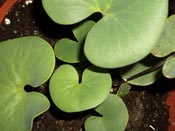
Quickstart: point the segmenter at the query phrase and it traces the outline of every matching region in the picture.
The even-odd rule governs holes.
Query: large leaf
[[[124,130],[126,127],[128,120],[128,112],[126,107],[124,103],[120,97],[118,96],[113,95],[109,95],[107,99],[100,105],[96,108],[96,113],[97,111],[102,117],[97,116],[93,116],[87,119],[85,123],[85,127],[86,131],[124,131]]]
[[[152,54],[158,57],[164,57],[168,55],[173,52],[175,52],[175,15],[170,16],[167,20],[166,25],[167,26],[165,26],[161,36],[159,40],[155,46],[152,51]]]
[[[115,68],[125,66],[140,60],[147,55],[148,55],[156,43],[163,29],[164,24],[167,16],[168,6],[168,0],[103,0],[99,1],[95,0],[71,0],[67,1],[59,0],[42,0],[44,8],[50,17],[56,22],[62,24],[71,24],[76,23],[86,18],[92,14],[98,12],[100,12],[103,16],[91,30],[88,34],[85,43],[85,54],[90,61],[94,64],[101,67],[110,68]]]
[[[150,55],[146,57],[146,58],[139,62],[135,64],[125,67],[119,69],[119,71],[123,79],[126,79],[137,74],[146,70],[154,66],[161,61],[160,60],[160,59],[154,57]],[[153,83],[159,78],[160,78],[161,74],[160,68],[156,70],[151,72],[147,74],[143,74],[143,76],[141,76],[133,80],[127,82],[134,85],[145,86],[149,85]]]
[[[24,85],[28,85],[36,87],[47,81],[53,71],[55,62],[54,52],[49,44],[43,40],[37,37],[24,37],[2,42],[0,44],[0,131],[27,131],[31,129],[32,125],[32,120],[37,116],[48,109],[50,104],[47,98],[43,95],[39,93],[33,92],[29,92],[29,93],[24,90]]]
[[[50,91],[51,97],[53,100],[57,107],[66,112],[76,112],[86,110],[95,107],[104,101],[107,97],[110,91],[112,85],[112,81],[110,76],[107,72],[102,69],[97,68],[93,67],[88,68],[84,71],[82,76],[82,80],[80,80],[76,71],[71,65],[61,65],[55,72],[51,78],[50,83]]]
[[[96,22],[90,21],[86,21],[77,26],[73,29],[73,33],[75,36],[77,40],[77,42],[66,38],[60,40],[55,44],[55,48],[54,49],[56,57],[61,60],[65,62],[72,63],[76,63],[82,61],[86,59],[83,51],[84,41],[87,34],[92,27],[95,23]]]
[[[168,78],[175,78],[175,58],[170,58],[172,59],[167,60],[163,66],[163,75]]]

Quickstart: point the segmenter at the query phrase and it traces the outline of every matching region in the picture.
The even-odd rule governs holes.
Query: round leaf
[[[85,54],[89,61],[98,66],[108,68],[116,68],[125,66],[136,62],[140,60],[150,53],[150,52],[156,43],[162,31],[164,23],[166,19],[167,9],[167,0],[122,0],[118,1],[108,2],[108,9],[103,11],[104,16],[91,30],[88,34],[86,39],[85,46]]]
[[[86,18],[94,13],[99,12],[103,15],[103,18],[95,24],[87,36],[84,49],[85,50],[85,54],[89,61],[98,66],[108,68],[115,68],[125,66],[136,62],[148,55],[158,40],[163,29],[164,24],[167,17],[168,7],[168,0],[105,0],[100,1],[94,0],[71,0],[67,1],[59,0],[42,0],[44,8],[50,17],[56,22],[62,24],[71,24],[76,23]]]
[[[107,97],[110,91],[110,89],[112,85],[112,81],[110,76],[107,72],[102,69],[96,68],[95,67],[87,68],[83,73],[81,82],[79,84],[79,80],[78,75],[75,69],[70,65],[61,65],[55,72],[51,78],[50,83],[50,91],[51,97],[53,100],[57,107],[66,112],[76,112],[86,110],[95,107],[104,101]]]
[[[126,79],[141,72],[143,72],[143,71],[152,67],[160,61],[160,59],[158,59],[150,55],[141,61],[135,64],[125,67],[119,69],[119,71],[123,79]],[[139,77],[133,80],[127,82],[134,85],[145,86],[149,85],[153,83],[159,78],[160,78],[161,74],[160,69],[158,69],[154,71]]]
[[[172,58],[170,59],[164,64],[163,69],[163,75],[168,78],[175,78],[175,58]]]
[[[86,131],[124,131],[124,130],[126,127],[128,120],[128,112],[126,107],[124,103],[120,97],[118,96],[113,95],[109,95],[107,99],[100,105],[96,108],[96,112],[98,112],[103,117],[93,116],[87,119],[85,123],[85,127]]]
[[[53,71],[55,63],[55,59],[53,50],[49,44],[45,41],[37,37],[24,37],[2,42],[0,44],[0,85],[0,117],[1,115],[0,122],[0,130],[5,131],[10,130],[23,131],[27,131],[31,129],[32,125],[32,120],[37,116],[45,111],[49,108],[49,102],[47,98],[43,95],[35,92],[27,93],[24,89],[24,85],[30,85],[36,87],[44,83],[51,75]]]
[[[175,15],[173,15],[168,18],[165,26],[161,36],[159,40],[155,46],[152,51],[152,54],[158,57],[164,57],[175,51],[175,36],[174,38],[175,34]]]
[[[57,58],[65,62],[72,63],[77,63],[86,59],[85,58],[83,51],[82,53],[82,46],[81,44],[76,42],[69,39],[65,39],[67,38],[59,40],[55,45],[54,50],[54,51]]]
[[[65,62],[72,63],[76,63],[82,61],[86,59],[83,51],[84,40],[89,30],[91,29],[95,22],[91,21],[86,21],[82,23],[75,28],[74,27],[73,32],[78,41],[79,42],[73,41],[71,40],[66,38],[59,40],[56,44],[54,49],[56,57],[61,60]]]

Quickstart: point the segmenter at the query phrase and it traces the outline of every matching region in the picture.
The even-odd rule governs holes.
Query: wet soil
[[[162,78],[154,84],[150,86],[144,87],[139,87],[133,86],[130,92],[124,99],[129,112],[129,121],[127,126],[126,131],[164,131],[168,130],[169,120],[168,108],[165,103],[167,96],[167,92],[175,87],[175,80],[167,80],[164,78]],[[55,42],[62,38],[74,38],[71,31],[71,26],[67,26],[59,25],[51,21],[43,9],[41,4],[41,0],[33,0],[33,3],[25,4],[25,0],[19,0],[10,10],[4,18],[10,20],[10,24],[5,23],[5,19],[0,26],[0,41],[18,37],[25,36],[33,35],[41,37],[47,41],[54,47]],[[83,131],[83,124],[86,119],[93,114],[93,110],[77,113],[65,113],[59,110],[52,102],[49,95],[48,88],[48,83],[45,83],[35,91],[41,92],[46,95],[49,99],[51,103],[50,109],[41,115],[34,119],[32,131]],[[174,0],[170,0],[170,14],[175,14],[175,4]],[[116,70],[110,70],[114,80],[118,78]],[[30,87],[24,87],[27,91],[34,90]],[[58,59],[56,67],[62,64]]]

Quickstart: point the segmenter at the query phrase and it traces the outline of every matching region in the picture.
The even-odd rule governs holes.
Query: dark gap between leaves
[[[38,91],[38,88],[37,87],[33,87],[29,85],[26,85],[24,88],[25,91],[27,92]]]

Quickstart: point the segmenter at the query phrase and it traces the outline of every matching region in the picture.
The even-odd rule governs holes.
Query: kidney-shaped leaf
[[[53,50],[49,44],[43,40],[37,37],[23,37],[19,38],[2,42],[0,44],[0,124],[0,130],[4,131],[8,131],[12,130],[17,131],[27,131],[31,129],[32,125],[32,120],[37,116],[49,108],[49,102],[47,98],[43,95],[39,93],[33,92],[29,92],[29,93],[24,90],[24,85],[28,85],[36,87],[47,81],[53,71],[55,63],[55,59]]]
[[[75,28],[73,29],[73,33],[75,36],[77,40],[77,42],[66,38],[59,40],[56,44],[54,49],[56,57],[61,60],[65,62],[72,63],[76,63],[82,61],[86,59],[83,51],[84,41],[87,34],[92,27],[95,23],[96,22],[90,21],[86,21],[82,23]]]
[[[175,15],[173,15],[168,18],[165,26],[161,36],[159,40],[155,46],[152,51],[152,54],[158,57],[164,57],[168,55],[173,52],[175,52]]]
[[[141,61],[135,64],[130,65],[119,69],[119,71],[123,79],[126,79],[139,73],[152,67],[159,62],[160,62],[160,59],[156,58],[151,55],[149,55]],[[127,82],[134,85],[145,86],[149,85],[153,83],[159,78],[160,78],[161,74],[160,68],[156,70],[151,72],[147,74],[144,74],[144,75],[137,78],[133,80]]]
[[[126,127],[128,120],[128,112],[126,107],[123,101],[119,96],[114,95],[110,94],[107,99],[100,105],[96,108],[96,112],[103,116],[101,117],[97,116],[93,116],[87,119],[85,123],[85,127],[86,131],[124,131],[124,130]]]
[[[100,1],[94,0],[71,0],[67,1],[59,0],[42,0],[44,8],[48,14],[52,19],[58,23],[63,24],[71,24],[76,23],[84,19],[90,15],[94,13],[99,12],[103,15],[102,19],[98,21],[88,34],[85,43],[85,54],[88,59],[94,64],[101,67],[110,68],[115,68],[125,66],[140,60],[147,55],[148,55],[156,43],[163,29],[164,24],[167,16],[168,6],[168,0],[105,0]]]
[[[84,54],[82,50],[82,46],[81,44],[69,39],[65,38],[60,40],[55,44],[54,50],[56,57],[61,60],[65,62],[72,63],[77,63],[81,61],[85,60],[85,58]]]
[[[163,75],[168,78],[175,78],[175,58],[172,58],[168,60],[168,62],[167,60],[163,66]]]
[[[104,101],[107,97],[110,91],[112,84],[110,74],[105,71],[102,69],[97,68],[93,67],[87,68],[83,73],[81,82],[79,82],[78,74],[77,73],[75,69],[75,68],[70,65],[61,65],[56,71],[51,78],[50,83],[50,91],[51,97],[53,100],[57,107],[66,112],[76,112],[86,110],[94,107],[98,105]]]

